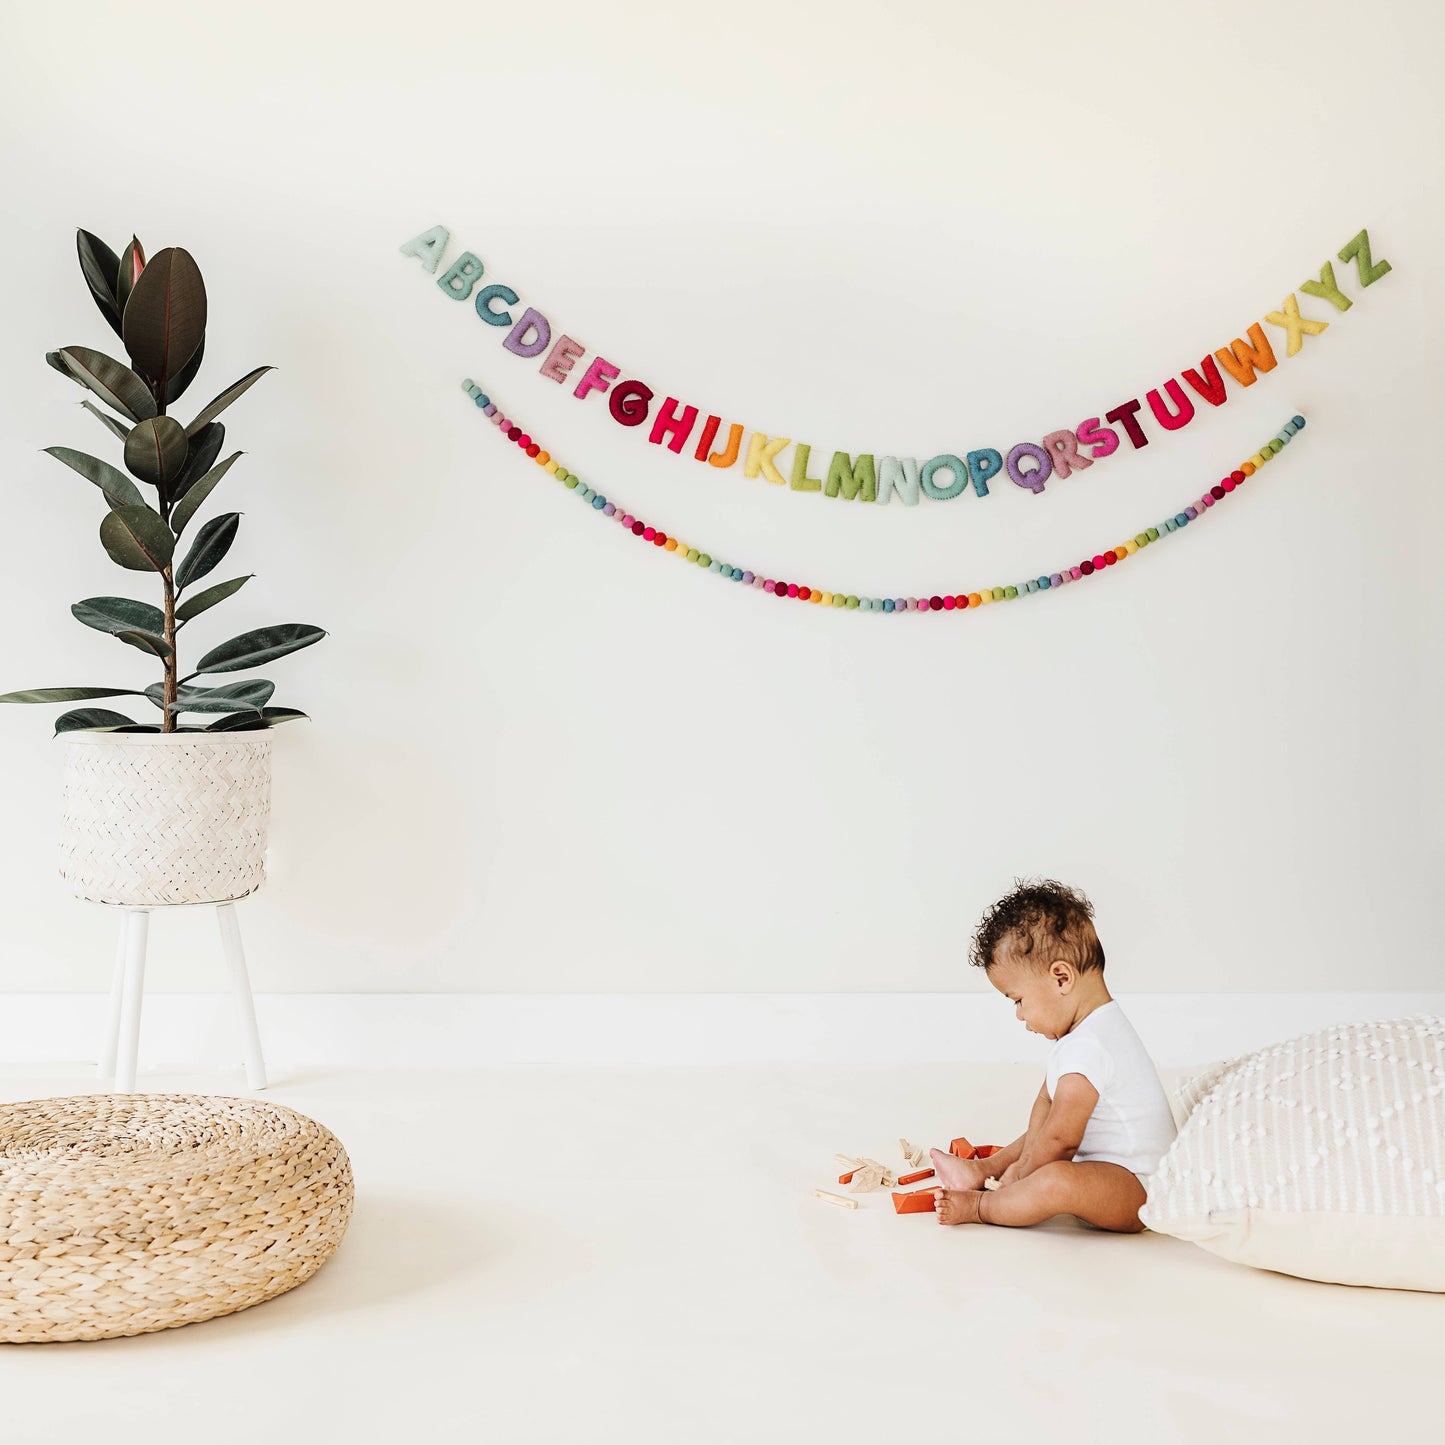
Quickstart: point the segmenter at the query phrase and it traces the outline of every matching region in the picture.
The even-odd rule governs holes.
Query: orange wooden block
[[[924,1189],[903,1193],[893,1192],[892,1197],[896,1213],[900,1215],[925,1212],[930,1213],[936,1212],[936,1201],[933,1189]]]
[[[905,1175],[898,1178],[897,1182],[900,1186],[913,1184],[934,1176],[935,1171],[930,1168]]]
[[[837,1182],[842,1185],[850,1184],[857,1171],[851,1170],[839,1176]]]
[[[976,1157],[982,1159],[986,1159],[999,1152],[1000,1146],[984,1145],[986,1146],[978,1146],[976,1150]]]
[[[952,1140],[949,1146],[949,1152],[957,1157],[964,1159],[971,1159],[976,1157],[977,1151],[964,1136]]]

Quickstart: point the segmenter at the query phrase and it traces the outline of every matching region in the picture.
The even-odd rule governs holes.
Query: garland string
[[[1240,487],[1249,478],[1282,450],[1305,425],[1305,417],[1295,414],[1265,445],[1181,511],[1138,533],[1134,538],[1070,566],[1014,584],[928,597],[888,598],[864,597],[765,578],[749,570],[726,564],[631,515],[556,461],[513,420],[507,417],[470,377],[461,386],[505,438],[520,447],[535,462],[601,514],[619,523],[645,542],[732,581],[778,596],[835,608],[884,613],[967,610],[1037,592],[1050,591],[1101,572],[1189,525]]]

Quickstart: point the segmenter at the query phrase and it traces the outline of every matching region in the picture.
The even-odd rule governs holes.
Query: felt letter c
[[[516,292],[503,285],[490,285],[479,290],[476,295],[474,304],[478,315],[484,322],[494,326],[512,326],[512,315],[508,312],[494,310],[491,305],[492,300],[500,297],[508,305],[514,305],[520,300]]]

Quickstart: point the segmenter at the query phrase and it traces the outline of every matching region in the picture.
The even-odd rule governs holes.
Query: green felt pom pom
[[[1018,595],[1017,586],[1009,585],[1004,588],[1004,595],[1005,599],[1015,599]]]
[[[696,557],[697,565],[705,568],[710,567],[712,558],[707,554],[703,553]]]
[[[844,594],[834,593],[832,596],[831,606],[835,608],[843,608],[846,604],[846,599]]]
[[[857,610],[858,605],[858,598],[853,595],[848,595],[845,600],[845,606],[849,609]]]
[[[575,489],[578,485],[579,479],[573,474],[568,474],[564,479],[566,487],[570,490]]]

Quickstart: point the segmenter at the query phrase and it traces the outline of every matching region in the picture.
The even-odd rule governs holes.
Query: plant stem
[[[176,699],[178,691],[178,660],[176,651],[175,590],[173,580],[173,566],[167,566],[162,575],[165,590],[164,605],[164,638],[172,649],[164,661],[163,701],[165,705],[162,732],[172,732],[176,730],[178,715],[169,707]]]

